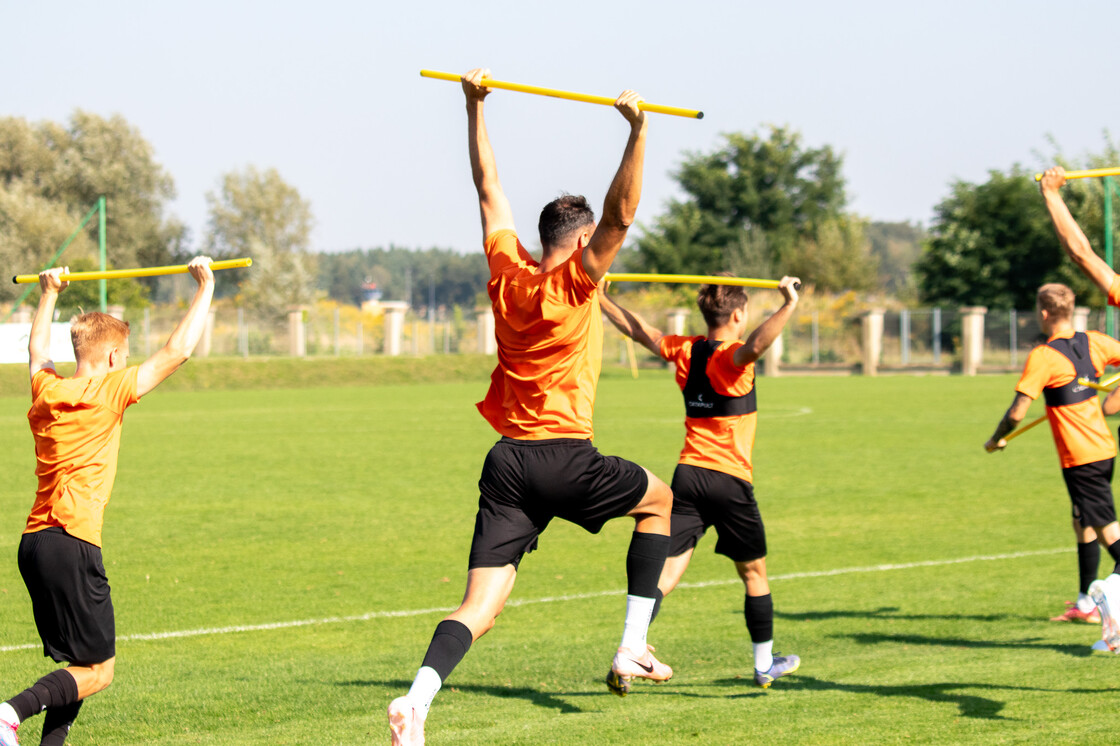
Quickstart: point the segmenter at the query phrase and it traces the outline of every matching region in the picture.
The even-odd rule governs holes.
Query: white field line
[[[242,625],[117,636],[117,642],[151,641],[212,635],[263,631],[332,624],[359,622],[377,619],[410,617],[454,611],[455,606],[420,609],[376,611],[358,615],[340,616],[249,625]],[[791,573],[770,576],[771,581],[829,577],[852,574],[884,572],[929,567],[939,567],[967,563],[1009,560],[1070,552],[1069,547],[1058,549],[1051,549],[991,555],[980,555],[953,559],[935,560]],[[623,595],[624,590],[615,589],[595,592],[527,599],[511,599],[506,607],[516,607],[547,603],[583,600],[601,597]],[[678,588],[704,588],[742,583],[737,577],[728,579],[678,584]],[[23,644],[19,645],[0,646],[0,653],[42,648],[40,644]]]

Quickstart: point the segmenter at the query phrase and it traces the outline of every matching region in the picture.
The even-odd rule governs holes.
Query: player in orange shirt
[[[1070,288],[1059,283],[1044,284],[1037,294],[1037,311],[1040,327],[1048,339],[1029,353],[1012,403],[984,448],[990,453],[1006,447],[1006,437],[1022,422],[1032,401],[1041,394],[1045,397],[1047,414],[1072,506],[1072,525],[1078,544],[1080,590],[1077,602],[1069,602],[1067,611],[1052,621],[1101,621],[1106,628],[1112,623],[1097,609],[1092,596],[1099,562],[1099,543],[1105,547],[1116,563],[1111,578],[1120,570],[1120,533],[1111,488],[1116,445],[1107,426],[1094,389],[1076,383],[1081,376],[1096,382],[1107,365],[1120,365],[1120,342],[1096,331],[1076,332],[1071,322],[1076,297]],[[1105,401],[1106,408],[1115,407],[1118,395],[1114,391]],[[1105,638],[1114,637],[1105,629]]]
[[[671,485],[674,496],[669,555],[658,584],[660,594],[668,595],[683,577],[696,545],[708,528],[714,526],[719,537],[715,550],[731,559],[745,586],[744,615],[753,650],[756,683],[766,689],[777,678],[795,672],[801,663],[798,656],[773,654],[773,605],[764,561],[767,553],[764,526],[753,493],[752,453],[757,421],[754,362],[770,347],[792,315],[798,301],[797,278],[783,277],[778,286],[785,300],[781,308],[740,342],[747,330],[748,295],[741,286],[703,285],[696,298],[708,328],[706,337],[668,336],[617,304],[604,293],[599,296],[603,311],[618,329],[676,367],[676,380],[684,395],[686,438]]]
[[[106,688],[113,681],[115,658],[115,628],[113,608],[101,554],[102,518],[115,479],[121,427],[125,410],[158,385],[187,360],[203,333],[215,282],[207,256],[192,259],[188,268],[199,287],[184,318],[162,348],[138,366],[127,367],[129,325],[104,313],[82,313],[70,325],[77,366],[72,378],[59,376],[49,355],[51,324],[58,295],[69,283],[59,280],[66,268],[49,269],[39,275],[41,298],[32,323],[29,345],[29,365],[33,403],[28,415],[36,446],[38,490],[18,551],[19,568],[31,598],[35,622],[47,656],[68,665],[41,678],[37,683],[0,705],[0,746],[18,746],[16,733],[21,721],[45,711],[41,745],[56,746],[64,742],[85,698]]]
[[[621,643],[612,662],[608,684],[616,693],[625,694],[633,677],[667,680],[673,671],[653,657],[644,641],[667,551],[672,495],[667,485],[635,463],[601,455],[593,445],[592,414],[602,352],[602,321],[597,302],[597,286],[618,252],[633,221],[640,196],[647,125],[638,94],[626,90],[614,103],[631,129],[622,161],[608,190],[599,223],[584,198],[566,194],[545,206],[538,221],[543,257],[535,262],[517,239],[510,204],[501,187],[483,116],[483,100],[490,91],[479,83],[490,72],[476,68],[461,78],[467,106],[470,161],[478,197],[491,278],[487,287],[495,314],[498,360],[488,393],[478,409],[502,437],[488,453],[479,482],[480,497],[469,561],[466,592],[461,606],[439,623],[409,693],[392,701],[388,711],[393,744],[421,744],[429,705],[442,684],[473,643],[491,628],[513,588],[521,556],[537,547],[538,536],[556,516],[596,534],[611,517],[631,516],[637,521],[627,557],[628,590],[626,619]]]

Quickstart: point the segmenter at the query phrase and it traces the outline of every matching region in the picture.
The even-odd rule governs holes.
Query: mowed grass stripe
[[[378,611],[358,615],[302,620],[294,620],[262,624],[241,625],[118,636],[117,642],[152,641],[203,636],[276,630],[321,625],[362,622],[376,619],[399,618],[451,612],[456,606],[433,608]],[[928,561],[790,573],[770,576],[770,581],[776,581],[828,577],[860,573],[884,572],[963,564],[977,562],[1008,560],[1070,552],[1069,547]],[[624,588],[592,592],[528,599],[511,599],[506,606],[514,607],[582,600],[624,594]],[[697,582],[682,582],[676,587],[694,589],[723,586],[740,583],[738,578]],[[0,646],[0,653],[39,648],[36,643],[10,646]]]

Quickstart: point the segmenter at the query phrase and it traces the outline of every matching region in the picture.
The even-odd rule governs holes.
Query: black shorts
[[[1079,521],[1082,527],[1105,526],[1117,520],[1111,488],[1114,465],[1114,458],[1066,468],[1062,472],[1073,507],[1072,512],[1073,518]]]
[[[67,662],[86,666],[103,662],[115,656],[115,630],[114,613],[100,548],[68,534],[60,528],[50,528],[22,536],[18,552],[18,566],[31,598],[36,626],[44,646],[44,654],[59,662]]]
[[[499,567],[509,564],[517,566],[523,554],[536,548],[538,535],[543,532],[554,516],[576,524],[592,533],[598,533],[607,520],[626,515],[642,500],[648,488],[648,478],[643,468],[622,458],[601,455],[589,440],[569,439],[519,440],[504,437],[488,452],[479,482],[480,497],[468,567]]]
[[[709,527],[714,526],[718,536],[715,551],[737,562],[746,562],[765,557],[767,552],[764,526],[754,497],[751,483],[725,473],[685,464],[677,464],[671,486],[674,497],[671,520],[671,538],[669,556],[676,557],[693,548]]]

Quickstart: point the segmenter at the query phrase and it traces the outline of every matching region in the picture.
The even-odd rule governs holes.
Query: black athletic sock
[[[747,628],[751,639],[753,643],[762,643],[773,639],[773,610],[772,597],[769,593],[762,596],[745,595],[744,614]]]
[[[49,708],[66,706],[79,701],[77,684],[73,676],[64,669],[59,669],[43,677],[31,687],[7,701],[15,711],[21,722]]]
[[[1120,540],[1118,540],[1107,547],[1108,552],[1116,564],[1114,565],[1113,573],[1120,573]]]
[[[1097,579],[1100,551],[1097,541],[1077,544],[1079,570],[1080,594],[1087,594],[1091,583]]]
[[[73,724],[83,703],[83,699],[68,705],[57,707],[51,707],[46,710],[40,746],[63,746]]]
[[[659,613],[664,595],[659,588],[658,588],[654,597],[655,601],[650,620],[651,625]]]
[[[435,670],[443,682],[463,658],[471,646],[473,637],[468,627],[457,620],[443,620],[438,624],[422,664]]]
[[[628,585],[627,594],[647,598],[656,598],[657,583],[668,555],[670,536],[634,531],[626,559],[626,566]]]

